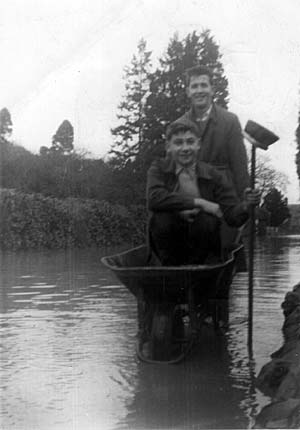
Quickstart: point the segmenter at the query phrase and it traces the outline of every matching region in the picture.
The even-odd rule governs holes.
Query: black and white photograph
[[[223,429],[300,429],[300,2],[296,0],[1,0],[0,5],[0,383],[0,430],[190,430]]]

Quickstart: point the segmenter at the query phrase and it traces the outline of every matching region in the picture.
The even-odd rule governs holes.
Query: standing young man
[[[196,66],[186,71],[186,87],[187,95],[191,103],[191,109],[179,119],[187,119],[193,122],[197,125],[201,142],[201,148],[199,154],[200,159],[216,167],[234,187],[239,198],[242,199],[244,190],[249,186],[249,178],[247,164],[247,157],[242,134],[240,123],[236,115],[216,105],[213,101],[214,90],[212,80],[212,74],[209,68],[205,66]]]
[[[183,118],[176,121],[169,126],[166,133],[166,158],[154,161],[148,171],[147,180],[147,200],[148,208],[151,213],[149,224],[150,243],[163,265],[198,264],[203,263],[211,256],[221,257],[220,228],[220,220],[224,219],[228,225],[238,227],[245,223],[248,217],[248,210],[250,205],[257,205],[259,201],[259,194],[257,190],[245,190],[242,202],[239,200],[234,188],[222,175],[217,169],[199,160],[198,154],[201,149],[201,144],[198,134],[198,129],[194,122]]]

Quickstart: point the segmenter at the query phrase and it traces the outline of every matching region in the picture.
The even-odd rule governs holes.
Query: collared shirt
[[[207,121],[212,110],[212,103],[207,110],[199,117],[199,116],[195,118],[197,123],[199,122],[203,122]]]
[[[209,108],[204,112],[202,116],[198,117],[194,111],[193,115],[194,114],[195,121],[197,124],[200,134],[201,138],[202,137],[205,131],[212,109],[212,103]]]
[[[193,198],[200,197],[199,187],[197,183],[196,166],[196,162],[192,166],[186,167],[181,166],[176,164],[176,168],[175,172],[178,180],[174,191],[177,191],[182,194]]]

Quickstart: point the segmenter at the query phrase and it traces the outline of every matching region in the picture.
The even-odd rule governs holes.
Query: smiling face
[[[187,167],[191,166],[195,163],[197,159],[197,155],[200,148],[199,139],[192,131],[188,130],[189,131],[180,131],[175,134],[173,134],[167,142],[166,148],[167,152],[177,164],[183,167]]]
[[[187,88],[187,95],[189,98],[193,107],[196,109],[205,111],[209,108],[212,102],[213,96],[213,88],[209,76],[205,75],[201,75],[197,76],[193,74],[190,78],[189,84]]]

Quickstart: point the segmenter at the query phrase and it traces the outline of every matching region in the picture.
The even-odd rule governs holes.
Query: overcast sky
[[[295,135],[299,107],[300,59],[300,0],[79,0],[11,0],[0,2],[0,47],[1,57],[0,80],[0,107],[7,107],[11,113],[14,126],[14,139],[29,150],[37,153],[41,145],[50,146],[52,136],[64,119],[70,119],[75,131],[75,147],[85,149],[97,156],[105,156],[112,142],[109,129],[116,125],[117,106],[124,91],[123,69],[131,60],[141,36],[147,41],[148,49],[153,52],[153,60],[157,59],[165,49],[170,38],[177,31],[181,37],[195,30],[210,29],[221,50],[226,75],[229,81],[230,102],[229,109],[239,115],[243,127],[248,119],[258,121],[278,134],[281,139],[267,151],[274,166],[289,175],[288,197],[290,202],[298,202],[299,190],[294,159],[296,150]]]

